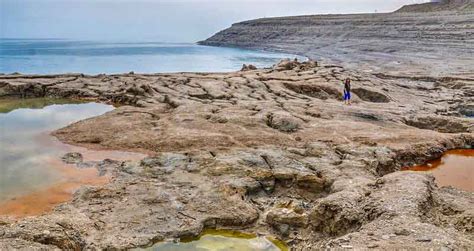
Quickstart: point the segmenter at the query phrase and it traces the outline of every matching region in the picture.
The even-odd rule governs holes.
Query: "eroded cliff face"
[[[415,9],[393,13],[349,15],[322,15],[268,18],[254,20],[237,23],[200,43],[205,45],[222,46],[231,46],[289,52],[306,56],[314,59],[338,64],[353,69],[361,71],[381,72],[392,74],[399,72],[412,75],[444,76],[451,75],[473,76],[474,68],[472,61],[472,53],[474,49],[474,13],[471,7],[473,1],[468,1],[462,11],[451,11],[418,13]]]
[[[433,0],[429,2],[421,4],[406,5],[395,12],[429,12],[450,11],[474,11],[474,0]]]
[[[160,240],[200,234],[203,228],[233,228],[276,236],[285,241],[296,251],[326,248],[433,248],[466,249],[473,246],[474,194],[450,188],[438,188],[430,175],[399,171],[401,167],[438,157],[448,149],[474,146],[474,124],[464,111],[472,112],[474,79],[466,77],[439,78],[428,76],[414,76],[365,73],[332,65],[319,65],[314,62],[285,61],[272,68],[225,73],[188,73],[141,75],[135,74],[90,76],[78,75],[34,76],[9,75],[0,77],[0,96],[81,98],[121,104],[118,108],[104,115],[75,123],[54,133],[61,141],[96,148],[146,152],[151,156],[137,162],[124,162],[111,160],[81,165],[95,167],[113,177],[109,184],[97,187],[84,187],[75,193],[73,200],[44,215],[17,220],[0,216],[0,249],[23,248],[101,249],[106,248],[122,249],[149,245]],[[354,104],[346,107],[341,101],[342,80],[349,77],[353,80]]]

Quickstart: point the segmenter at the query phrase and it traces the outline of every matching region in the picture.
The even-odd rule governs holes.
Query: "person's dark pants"
[[[351,93],[346,91],[344,91],[344,101],[349,101],[351,98]]]

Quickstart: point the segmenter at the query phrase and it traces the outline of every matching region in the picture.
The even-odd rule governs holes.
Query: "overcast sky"
[[[393,11],[405,4],[410,4],[424,1],[410,0],[0,0],[0,38],[59,38],[81,40],[147,41],[176,42],[194,42],[204,39],[218,31],[229,26],[234,22],[263,17],[311,14],[344,13],[368,13]]]

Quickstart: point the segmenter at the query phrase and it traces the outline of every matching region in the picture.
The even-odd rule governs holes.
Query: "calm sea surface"
[[[192,44],[175,44],[150,42],[144,43],[121,43],[55,40],[4,39],[0,39],[0,73],[10,73],[17,72],[27,74],[83,73],[89,74],[112,73],[124,73],[132,71],[139,73],[172,72],[222,72],[239,70],[243,64],[253,64],[259,67],[270,66],[283,58],[293,58],[295,55],[272,53],[231,48],[223,48],[203,46]]]

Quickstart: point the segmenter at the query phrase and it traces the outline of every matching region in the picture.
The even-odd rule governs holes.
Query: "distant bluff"
[[[199,43],[205,45],[259,49],[297,54],[324,62],[328,62],[354,69],[363,69],[376,72],[387,72],[443,76],[455,74],[472,77],[474,72],[471,55],[474,50],[474,0],[448,0],[450,1],[406,6],[393,13],[342,14],[332,15],[316,15],[264,18],[236,23],[226,29]],[[432,11],[438,11],[435,15]]]
[[[404,6],[395,12],[424,12],[447,11],[474,11],[474,0],[441,0],[439,1],[432,1],[428,3],[408,5]]]

